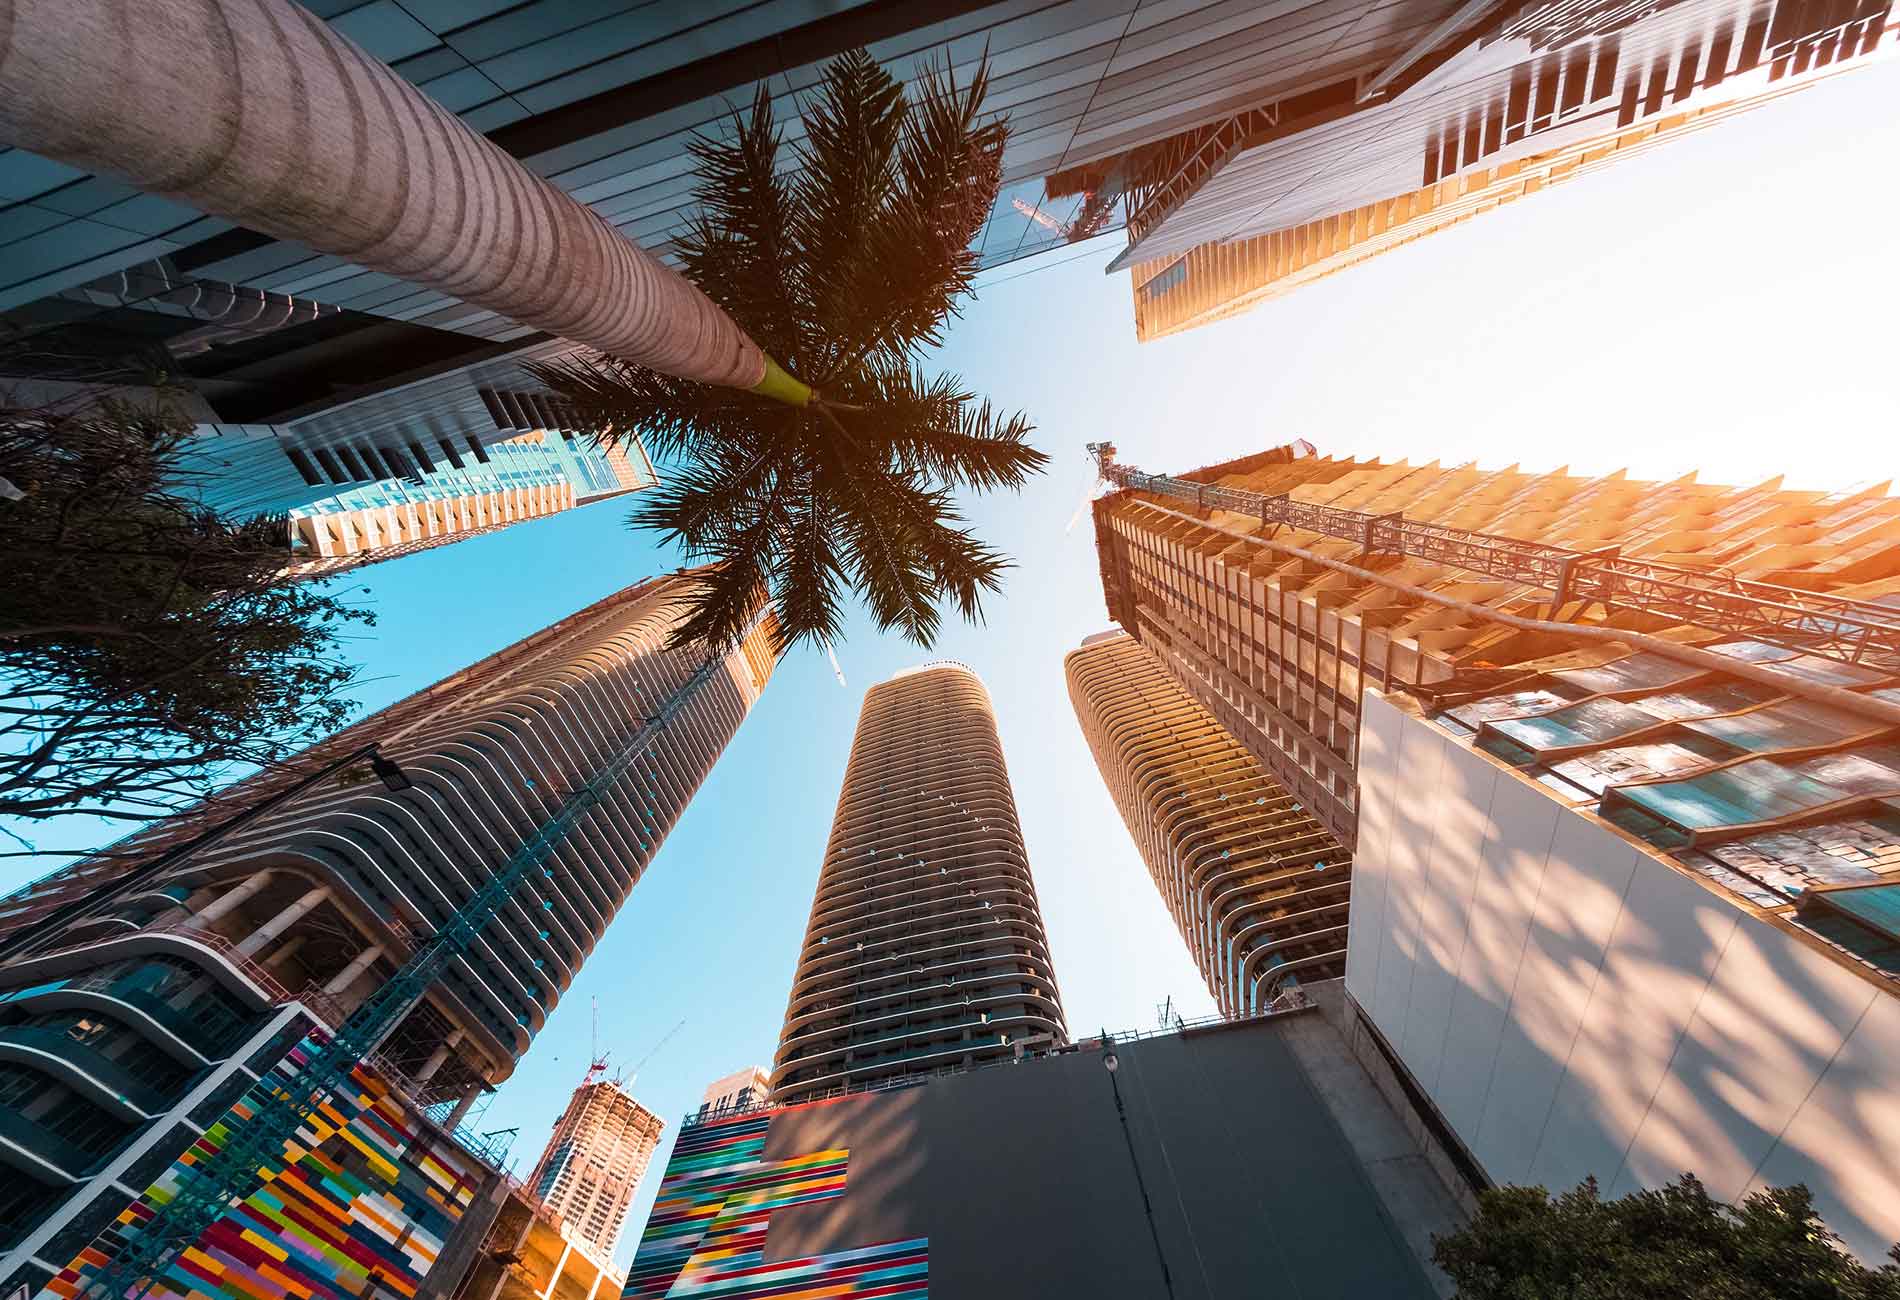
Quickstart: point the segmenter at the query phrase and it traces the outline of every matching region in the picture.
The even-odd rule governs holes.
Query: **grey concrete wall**
[[[1566,1189],[1593,1174],[1609,1197],[1696,1173],[1716,1196],[1733,1201],[1762,1186],[1806,1183],[1826,1221],[1865,1259],[1880,1261],[1900,1233],[1900,997],[1438,729],[1368,692],[1361,735],[1361,834],[1356,856],[1347,988],[1471,1152],[1495,1181]]]
[[[929,1239],[929,1290],[934,1300],[1000,1300],[1092,1295],[1209,1300],[1281,1295],[1312,1300],[1429,1297],[1434,1291],[1384,1207],[1362,1163],[1282,1036],[1296,1016],[1118,1045],[1119,1071],[1111,1078],[1097,1049],[940,1079],[918,1088],[789,1110],[774,1119],[767,1142],[768,1161],[841,1146],[850,1150],[846,1193],[838,1199],[780,1210],[772,1219],[767,1259],[782,1259],[912,1237]],[[1119,1086],[1128,1135],[1115,1105]]]

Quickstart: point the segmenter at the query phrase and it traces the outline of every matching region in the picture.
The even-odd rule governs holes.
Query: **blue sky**
[[[941,360],[1003,406],[1027,410],[1054,465],[1027,493],[972,503],[971,518],[1020,563],[982,628],[950,627],[934,652],[975,667],[993,694],[1072,1031],[1147,1026],[1169,995],[1189,1016],[1213,1010],[1101,784],[1066,699],[1061,656],[1106,623],[1088,523],[1064,532],[1092,477],[1082,444],[1106,436],[1142,467],[1178,471],[1304,436],[1326,453],[1671,476],[1699,467],[1708,481],[1755,482],[1785,472],[1790,486],[1836,489],[1900,470],[1900,389],[1889,313],[1899,297],[1900,67],[1854,73],[1658,151],[1443,232],[1231,321],[1147,346],[1134,343],[1127,277],[1101,274],[1114,240],[997,270],[949,336]],[[749,1063],[769,1064],[863,688],[927,656],[858,622],[837,650],[851,685],[841,690],[821,652],[791,655],[527,1057],[487,1110],[482,1128],[520,1127],[515,1151],[524,1174],[589,1059],[590,999],[598,997],[601,1044],[629,1066],[685,1019],[632,1085],[637,1097],[669,1119],[669,1133],[636,1203],[621,1257],[631,1254],[677,1121],[712,1079]],[[366,570],[359,578],[382,621],[355,649],[366,669],[363,704],[379,707],[677,559],[624,529],[624,508],[608,502]],[[17,861],[0,866],[0,887],[29,874]]]

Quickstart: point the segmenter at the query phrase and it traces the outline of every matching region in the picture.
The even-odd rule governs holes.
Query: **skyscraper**
[[[639,1103],[616,1079],[597,1077],[592,1070],[571,1097],[528,1181],[536,1197],[550,1210],[561,1217],[602,1263],[611,1260],[636,1190],[664,1130],[664,1121]]]
[[[1043,925],[988,693],[974,672],[960,664],[938,661],[900,673],[866,692],[776,1055],[771,1089],[774,1102],[794,1102],[838,1090],[1008,1058],[1067,1038]]]
[[[1506,622],[1529,615],[1587,627],[1748,628],[1778,621],[1780,636],[1824,642],[1833,623],[1803,620],[1804,601],[1822,608],[1900,572],[1900,503],[1880,484],[1832,494],[1782,490],[1779,478],[1741,489],[1702,484],[1692,474],[1666,483],[1641,482],[1620,471],[1598,477],[1332,458],[1298,444],[1166,479],[1105,461],[1116,490],[1093,505],[1108,612],[1350,849],[1356,834],[1356,769],[1361,689],[1427,685],[1480,666],[1503,676],[1567,644],[1549,632]],[[1767,603],[1749,596],[1748,582],[1771,584]]]
[[[1224,318],[1412,240],[1714,125],[1900,48],[1890,0],[1816,6],[1797,0],[1670,0],[1653,4],[1534,0],[1516,5],[1394,4],[1330,44],[1310,39],[1315,23],[1364,6],[1340,2],[1263,13],[1259,33],[1286,57],[1282,76],[1263,94],[1193,128],[1049,177],[1052,197],[1111,190],[1122,196],[1128,245],[1111,267],[1130,270],[1138,338],[1151,339]]]
[[[1495,1182],[1567,1186],[1593,1175],[1611,1196],[1696,1173],[1720,1199],[1800,1181],[1854,1250],[1876,1261],[1900,1232],[1894,1041],[1900,1041],[1900,817],[1900,503],[1885,483],[1834,493],[1670,483],[1336,461],[1288,448],[1174,479],[1107,465],[1120,490],[1096,505],[1110,608],[1241,743],[1310,796],[1356,851],[1345,989],[1354,1024],[1427,1115]]]
[[[725,1076],[709,1085],[703,1094],[698,1113],[702,1117],[710,1113],[745,1109],[765,1101],[770,1093],[770,1073],[762,1067],[751,1066]]]
[[[707,653],[663,645],[679,617],[679,577],[642,581],[356,723],[302,757],[239,784],[219,798],[0,900],[0,936],[31,934],[26,950],[0,969],[0,1038],[23,1035],[43,1047],[6,1054],[8,1113],[26,1118],[0,1146],[19,1156],[26,1193],[5,1205],[5,1246],[49,1250],[74,1216],[127,1196],[100,1172],[159,1168],[214,1116],[190,1085],[198,1070],[259,1051],[253,1040],[288,1005],[335,1026],[478,890],[571,791],[623,748],[665,701],[689,685]],[[528,890],[522,890],[377,1050],[377,1068],[420,1104],[450,1109],[449,1127],[476,1095],[506,1079],[757,698],[775,664],[764,623],[702,680],[629,771],[576,823]],[[257,814],[128,890],[113,891],[115,880],[374,740],[400,768],[372,771],[367,758]]]
[[[1100,771],[1157,888],[1222,1014],[1239,1017],[1264,1010],[1285,987],[1343,975],[1352,858],[1317,820],[1133,638],[1115,630],[1090,637],[1066,657],[1065,670],[1072,704]]]

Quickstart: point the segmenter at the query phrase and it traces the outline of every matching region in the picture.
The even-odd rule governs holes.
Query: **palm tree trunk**
[[[756,391],[802,405],[810,391],[784,373],[732,319],[695,288],[589,209],[536,175],[291,0],[0,0],[0,140],[69,164],[116,177],[248,227],[444,293],[531,326],[679,377]]]

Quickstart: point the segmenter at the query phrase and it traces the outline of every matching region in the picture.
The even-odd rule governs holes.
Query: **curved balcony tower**
[[[706,659],[703,648],[667,649],[682,578],[671,575],[634,585],[366,718],[310,750],[189,811],[0,900],[0,936],[38,927],[47,933],[0,969],[0,1162],[26,1191],[0,1195],[0,1248],[35,1247],[78,1207],[114,1199],[98,1185],[196,1137],[204,1082],[225,1070],[269,1068],[258,1048],[291,1013],[335,1026],[399,967],[419,940],[452,918],[573,790],[601,769]],[[517,895],[377,1049],[375,1067],[418,1104],[458,1120],[476,1095],[506,1080],[757,699],[774,666],[767,619],[700,684],[631,769],[568,833],[530,890]],[[107,889],[129,870],[373,740],[401,768],[396,790],[354,765],[274,806],[81,919],[54,924],[61,907]]]
[[[1288,984],[1334,978],[1344,974],[1351,856],[1304,806],[1136,640],[1117,630],[1090,637],[1064,661],[1071,700],[1103,779],[1169,912],[1224,1016],[1259,1014]]]
[[[965,1068],[1067,1040],[1047,942],[988,693],[974,673],[960,664],[940,662],[905,671],[866,692],[775,1061],[772,1100],[788,1103],[949,1068]]]

